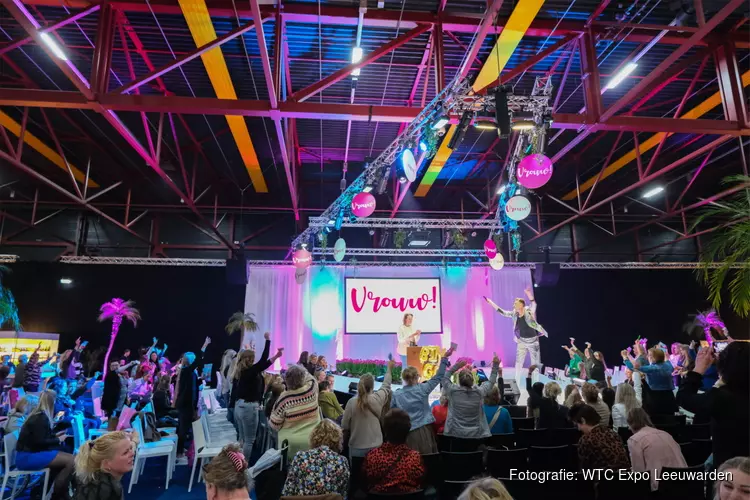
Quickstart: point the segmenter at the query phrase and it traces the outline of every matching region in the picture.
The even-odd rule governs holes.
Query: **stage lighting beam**
[[[615,76],[611,78],[605,88],[608,90],[610,90],[616,87],[626,79],[638,66],[638,64],[634,62],[630,62],[623,67]]]
[[[656,195],[664,191],[664,187],[662,186],[655,186],[647,191],[643,194],[643,198],[651,198]]]

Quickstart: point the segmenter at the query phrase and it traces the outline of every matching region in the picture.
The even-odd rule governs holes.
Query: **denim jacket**
[[[448,362],[448,358],[442,358],[438,371],[429,381],[419,384],[408,386],[404,386],[399,390],[393,393],[392,398],[391,407],[403,410],[409,414],[411,421],[411,431],[426,425],[432,424],[435,420],[430,408],[428,400],[428,396],[441,382],[445,376]]]
[[[536,320],[536,315],[537,303],[533,300],[530,306],[525,308],[524,318],[528,326],[538,332],[540,337],[541,336],[549,337],[546,331]],[[502,315],[513,319],[514,329],[514,333],[517,320],[520,316],[515,310],[515,309],[508,311],[498,307],[496,311]],[[537,342],[536,337],[530,341],[516,337],[518,341],[528,343]]]

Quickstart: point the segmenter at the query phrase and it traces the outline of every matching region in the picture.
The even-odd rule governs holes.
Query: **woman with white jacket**
[[[626,382],[622,383],[617,386],[615,398],[615,403],[612,407],[612,415],[613,427],[616,429],[620,427],[628,427],[627,418],[628,412],[633,408],[637,408],[641,407],[642,397],[642,384],[640,372],[633,372],[633,386]]]

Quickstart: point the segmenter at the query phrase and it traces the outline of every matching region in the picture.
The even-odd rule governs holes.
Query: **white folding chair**
[[[202,469],[206,459],[210,459],[218,455],[221,451],[223,447],[207,447],[206,436],[204,435],[202,423],[198,421],[192,421],[193,439],[195,450],[195,454],[194,461],[191,473],[188,492],[191,492],[193,482],[196,468],[200,459],[201,470],[199,472],[198,481],[200,481],[202,474]]]
[[[221,374],[219,371],[215,371],[216,375],[217,384],[216,391],[220,394],[222,393],[223,383]]]
[[[142,473],[147,459],[152,457],[167,456],[167,461],[166,478],[165,489],[168,489],[169,485],[176,462],[176,442],[172,441],[158,441],[150,443],[145,442],[143,438],[143,425],[138,415],[133,422],[133,430],[137,434],[139,442],[136,451],[135,461],[128,490],[130,494],[133,484],[137,483],[139,477]]]
[[[176,432],[177,428],[175,427],[157,427],[158,431],[167,433],[170,436],[176,436]],[[154,406],[152,401],[148,402],[141,411],[147,413],[155,414]]]
[[[79,414],[73,415],[71,422],[71,426],[73,431],[74,445],[74,454],[77,454],[81,446],[86,440],[86,438],[83,423],[83,417]]]
[[[13,432],[5,435],[3,439],[5,451],[4,460],[4,473],[2,485],[0,489],[0,500],[1,500],[7,485],[9,478],[14,478],[14,482],[11,494],[11,500],[15,499],[16,490],[20,476],[31,475],[39,473],[44,473],[44,480],[42,494],[42,499],[47,500],[48,492],[50,469],[47,468],[36,471],[29,471],[19,470],[15,468],[15,459],[18,436],[18,431]]]

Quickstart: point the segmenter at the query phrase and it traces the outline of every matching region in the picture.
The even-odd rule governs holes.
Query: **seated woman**
[[[669,433],[655,428],[648,415],[643,408],[636,407],[629,410],[627,417],[627,423],[633,434],[628,440],[628,447],[633,472],[650,472],[651,490],[655,492],[658,488],[658,473],[664,467],[688,467],[682,454],[680,446]]]
[[[152,378],[152,365],[145,365],[145,364],[138,367],[135,378],[129,383],[127,389],[128,397],[131,402],[136,402],[139,404],[139,408],[141,407],[151,400],[153,391],[151,382]]]
[[[485,398],[483,408],[490,430],[490,434],[508,434],[513,432],[512,419],[508,410],[501,405],[501,398],[498,386],[494,386]]]
[[[714,485],[715,500],[742,500],[750,497],[750,458],[738,456],[727,460],[718,468],[718,473],[726,473],[724,479],[717,480]]]
[[[539,417],[537,421],[537,428],[542,429],[554,429],[568,427],[570,426],[568,419],[568,408],[558,403],[557,399],[561,392],[559,385],[555,382],[549,382],[544,386],[543,393],[541,397],[531,390],[531,376],[538,366],[532,364],[528,370],[528,374],[526,380],[526,385],[529,397],[534,407],[538,408],[539,412]]]
[[[445,392],[441,392],[440,399],[432,403],[431,410],[432,414],[435,420],[433,423],[434,429],[436,434],[443,434],[448,412],[448,400]]]
[[[237,444],[229,444],[224,447],[221,452],[206,465],[203,471],[207,500],[250,500],[249,491],[251,484],[247,470],[248,465],[241,449]]]
[[[601,423],[602,425],[607,426],[609,423],[611,415],[611,411],[605,402],[601,400],[598,389],[593,385],[587,382],[583,384],[581,392],[585,403],[595,409],[595,411],[599,414]]]
[[[490,436],[490,429],[483,408],[483,401],[495,384],[497,379],[500,360],[496,355],[493,360],[490,378],[479,387],[475,387],[473,373],[469,370],[461,370],[465,363],[458,361],[449,371],[450,375],[458,370],[458,385],[452,383],[448,376],[443,382],[443,390],[448,399],[448,414],[444,431],[445,436],[467,439],[482,439]]]
[[[623,427],[627,427],[627,415],[630,410],[641,407],[640,398],[640,382],[638,385],[638,390],[634,389],[629,383],[623,382],[617,386],[615,397],[615,403],[612,408],[612,416],[613,426],[615,429]],[[640,374],[636,374],[636,378],[640,381]]]
[[[276,403],[269,420],[270,426],[278,432],[278,439],[281,444],[285,439],[289,441],[288,456],[293,456],[299,451],[309,449],[309,436],[320,421],[320,416],[318,398],[318,385],[312,375],[302,365],[291,365],[287,371],[286,376],[286,384],[287,390],[282,393]]]
[[[176,409],[171,404],[171,395],[170,391],[171,377],[168,375],[163,375],[158,379],[158,384],[153,396],[154,410],[156,418],[160,420],[166,418],[177,419],[178,413]]]
[[[48,390],[41,393],[38,406],[32,412],[20,430],[17,446],[16,465],[18,469],[33,471],[49,468],[56,474],[53,490],[53,499],[67,499],[69,478],[74,468],[74,458],[72,454],[62,451],[62,444],[67,436],[63,433],[57,435],[51,430],[54,423],[54,410],[56,395],[53,391]]]
[[[350,474],[348,462],[341,454],[343,443],[343,434],[341,429],[336,423],[329,419],[325,419],[318,424],[310,435],[309,450],[298,452],[294,457],[289,467],[289,471],[282,492],[282,496],[307,496],[331,494],[339,494],[344,498],[347,493]]]
[[[324,417],[330,419],[339,423],[343,415],[344,411],[334,393],[332,388],[327,380],[324,380],[319,383],[319,404]]]
[[[124,491],[121,482],[122,477],[133,469],[136,444],[133,440],[135,436],[125,431],[118,431],[103,435],[95,440],[85,442],[80,448],[75,460],[75,473],[78,483],[74,496],[74,500],[120,500],[124,498]]]
[[[588,404],[579,403],[570,408],[569,418],[583,434],[578,443],[578,449],[579,465],[582,470],[591,469],[628,469],[630,465],[622,440],[618,434],[601,422],[601,418],[598,412]]]
[[[366,455],[362,470],[366,479],[369,491],[380,493],[405,493],[417,491],[421,488],[425,469],[420,453],[410,448],[406,443],[407,437],[410,433],[411,421],[408,413],[399,409],[391,409],[383,419],[384,442],[381,446],[371,451]]]
[[[38,404],[38,397],[28,394],[17,401],[13,411],[8,415],[8,419],[5,424],[5,434],[19,430],[23,426],[28,416]]]

